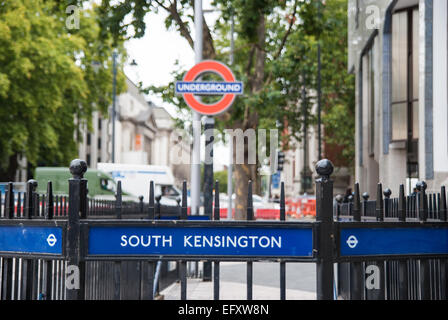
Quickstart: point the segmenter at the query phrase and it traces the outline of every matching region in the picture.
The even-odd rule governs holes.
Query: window
[[[418,8],[410,8],[394,13],[392,17],[392,102],[391,111],[392,141],[409,140],[418,139],[419,132],[418,127],[418,105],[419,83],[418,57],[419,47],[419,17]]]
[[[392,81],[391,126],[391,141],[406,141],[407,157],[407,170],[409,178],[418,177],[418,149],[419,127],[419,21],[419,14],[418,7],[411,7],[395,12],[392,16]]]
[[[164,185],[162,186],[161,187],[161,191],[163,196],[171,197],[180,196],[179,192],[176,189],[169,185]]]
[[[116,192],[116,186],[114,182],[114,181],[105,178],[101,178],[100,181],[100,185],[102,190],[113,191],[111,192]]]
[[[376,37],[373,37],[369,48],[362,57],[362,95],[363,113],[365,112],[367,119],[362,122],[367,121],[367,126],[368,152],[370,156],[374,156],[375,144],[375,75],[375,63],[374,54],[376,39]]]

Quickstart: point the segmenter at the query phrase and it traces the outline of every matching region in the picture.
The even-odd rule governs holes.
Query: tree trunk
[[[253,191],[259,193],[261,189],[261,185],[256,164],[235,164],[234,160],[234,166],[235,192],[236,196],[235,205],[235,218],[240,220],[247,218],[247,201],[248,181],[253,180]],[[260,13],[257,31],[257,43],[253,44],[254,57],[255,61],[253,67],[250,61],[247,75],[249,79],[248,89],[253,93],[256,93],[263,88],[265,71],[264,69],[265,63],[265,17]],[[203,59],[215,59],[216,53],[213,44],[213,40],[209,29],[204,18],[203,25]],[[257,129],[258,121],[258,115],[256,111],[248,108],[244,114],[244,119],[233,127],[235,129],[239,128],[244,131],[250,128]],[[177,8],[174,3],[167,9],[174,19],[179,25],[182,36],[186,38],[192,48],[194,47],[194,42],[188,30],[178,14]],[[230,111],[227,111],[218,116],[223,121],[227,121],[230,117]],[[247,144],[245,141],[245,159],[247,159]],[[232,154],[235,160],[235,147]]]
[[[9,157],[8,162],[8,167],[6,168],[1,168],[0,171],[0,181],[3,182],[15,182],[17,169],[18,167],[18,158],[17,160],[18,154],[14,154]]]
[[[235,220],[247,220],[247,203],[248,185],[248,181],[251,179],[249,165],[247,164],[235,164],[234,168],[235,168],[234,172],[235,182],[235,196],[236,194],[235,203]]]
[[[244,146],[244,164],[234,164],[235,169],[234,173],[235,181],[235,192],[236,196],[235,203],[235,220],[243,220],[247,219],[247,205],[248,183],[249,180],[253,181],[253,193],[260,193],[261,189],[261,181],[259,177],[257,164],[249,164],[246,162],[248,159],[248,145],[245,139]],[[249,82],[252,94],[257,94],[263,87],[265,71],[265,53],[264,49],[265,45],[265,18],[263,14],[260,14],[257,32],[257,42],[255,45],[255,52],[254,56],[255,60],[253,73],[249,75]],[[255,109],[246,108],[242,124],[236,123],[235,128],[240,128],[243,130],[252,129],[256,130],[258,126],[258,114]],[[236,149],[234,145],[233,158],[235,159],[236,153]]]

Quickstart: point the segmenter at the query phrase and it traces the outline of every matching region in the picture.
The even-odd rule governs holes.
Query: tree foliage
[[[80,11],[80,29],[68,29],[66,25],[67,14],[65,5],[57,1],[29,0],[4,1],[0,6],[0,123],[0,181],[12,180],[17,167],[17,155],[24,156],[32,167],[37,164],[66,165],[77,155],[75,136],[78,126],[84,122],[90,125],[91,111],[98,110],[107,114],[107,108],[111,101],[112,83],[111,61],[112,47],[112,39],[100,38],[100,27],[94,10],[86,9]],[[119,91],[124,90],[124,75],[118,74]],[[122,42],[117,41],[118,47],[122,48]],[[94,61],[98,68],[93,65]]]
[[[353,92],[354,86],[353,77],[347,74],[346,62],[347,38],[346,8],[348,0],[315,1],[305,0],[213,0],[212,7],[221,13],[214,26],[204,23],[203,41],[204,45],[203,54],[204,59],[216,59],[229,64],[230,32],[230,20],[233,15],[235,22],[235,40],[234,63],[231,67],[237,79],[244,82],[245,93],[237,99],[231,108],[217,117],[215,126],[219,129],[230,128],[251,129],[264,128],[269,129],[278,128],[283,136],[283,148],[288,148],[288,141],[303,139],[304,124],[315,125],[316,121],[313,107],[316,103],[317,43],[322,46],[322,83],[325,135],[326,141],[342,146],[348,163],[353,159],[354,114]],[[130,13],[132,24],[125,24],[123,15],[102,15],[103,25],[110,31],[122,36],[132,30],[133,24],[141,25],[142,16],[134,13],[163,10],[168,14],[166,24],[170,29],[174,26],[193,48],[194,44],[191,32],[193,28],[193,1],[157,0],[146,2],[127,0],[112,6],[113,11]],[[249,178],[260,187],[257,166],[243,164],[235,166],[236,192],[236,217],[244,218],[247,184]],[[186,106],[182,99],[174,94],[174,82],[182,78],[186,71],[176,67],[173,73],[173,81],[162,88],[149,87],[147,91],[161,95],[165,101],[175,104],[181,110],[185,110]],[[112,9],[105,0],[102,7]],[[142,36],[142,30],[138,29],[135,36]]]

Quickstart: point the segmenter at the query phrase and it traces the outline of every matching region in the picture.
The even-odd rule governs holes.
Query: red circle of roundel
[[[234,82],[235,78],[230,69],[222,63],[212,60],[206,60],[197,64],[188,71],[183,80],[185,81],[192,82],[202,74],[210,72],[219,75],[227,82]],[[193,93],[185,93],[183,96],[186,103],[194,110],[205,115],[213,115],[218,114],[226,110],[233,102],[235,98],[235,94],[224,94],[222,98],[217,102],[213,104],[206,104],[196,100]]]

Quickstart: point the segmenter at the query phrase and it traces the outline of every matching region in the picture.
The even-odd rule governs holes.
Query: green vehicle
[[[61,194],[68,195],[68,180],[73,177],[70,173],[69,168],[61,167],[37,167],[35,174],[35,179],[38,182],[37,193],[45,193],[47,189],[47,185],[48,181],[52,181],[53,194]],[[83,177],[88,180],[88,198],[110,199],[109,200],[115,199],[116,184],[111,175],[99,170],[89,168]]]

